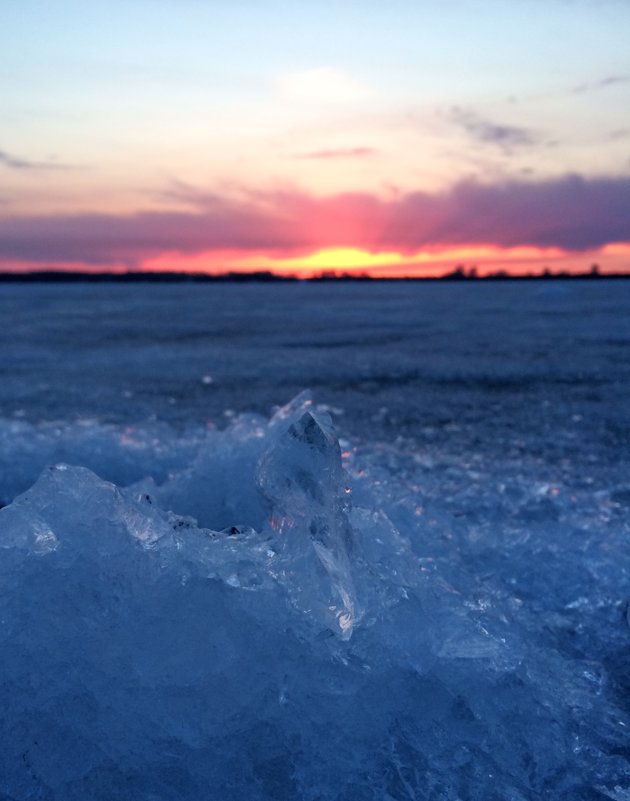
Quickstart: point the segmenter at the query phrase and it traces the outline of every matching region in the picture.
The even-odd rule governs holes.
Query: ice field
[[[630,281],[238,285],[2,285],[0,298],[0,801],[558,801],[630,801]]]

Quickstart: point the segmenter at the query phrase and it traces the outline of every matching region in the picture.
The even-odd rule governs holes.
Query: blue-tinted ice
[[[178,289],[186,316],[167,318],[173,299],[162,287],[131,296],[112,288],[34,289],[44,300],[29,317],[33,297],[13,288],[0,298],[3,381],[0,385],[0,657],[0,801],[266,801],[273,799],[316,801],[627,801],[630,796],[630,560],[629,391],[630,300],[624,283],[607,290],[604,282],[545,295],[508,284],[494,287],[287,287],[283,289]],[[274,415],[220,412],[266,408],[311,382],[317,392],[300,395]],[[243,304],[242,291],[261,302]]]

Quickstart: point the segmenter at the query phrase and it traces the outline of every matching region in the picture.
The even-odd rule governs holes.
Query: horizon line
[[[269,270],[237,271],[226,271],[219,273],[176,271],[97,271],[50,269],[14,272],[10,271],[0,271],[0,283],[65,283],[90,282],[141,283],[184,283],[189,282],[208,283],[274,283],[361,282],[396,282],[400,281],[423,282],[460,282],[471,283],[488,281],[577,280],[587,280],[630,279],[630,271],[602,272],[596,264],[587,271],[552,271],[548,268],[538,273],[512,273],[502,269],[479,275],[474,267],[468,269],[461,266],[439,275],[421,275],[373,276],[366,272],[352,272],[329,270],[306,276],[277,273]]]

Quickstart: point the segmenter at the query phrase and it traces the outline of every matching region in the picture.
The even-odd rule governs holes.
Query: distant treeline
[[[326,272],[313,276],[302,278],[279,275],[270,271],[238,272],[227,272],[215,274],[170,272],[130,272],[122,273],[43,270],[23,273],[0,273],[0,283],[51,283],[58,284],[83,282],[104,283],[246,283],[347,282],[412,281],[459,281],[464,282],[493,281],[571,280],[630,279],[630,272],[602,273],[597,265],[593,265],[589,272],[579,273],[545,271],[539,274],[514,275],[502,270],[479,276],[476,267],[467,268],[460,265],[450,272],[439,276],[420,276],[399,278],[391,277],[373,277],[364,273]]]

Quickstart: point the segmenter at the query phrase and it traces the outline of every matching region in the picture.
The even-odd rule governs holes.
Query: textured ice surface
[[[303,394],[272,416],[234,413],[219,427],[191,413],[170,420],[168,398],[156,395],[157,419],[108,419],[63,413],[66,387],[51,382],[46,414],[35,415],[29,402],[21,415],[0,419],[0,638],[0,800],[193,801],[241,799],[507,801],[626,799],[630,792],[630,691],[628,601],[630,593],[628,430],[624,396],[630,373],[623,352],[630,314],[610,318],[588,297],[545,296],[522,333],[521,361],[508,366],[481,346],[490,340],[484,314],[508,328],[497,296],[463,309],[461,342],[474,342],[479,352],[452,357],[467,362],[468,379],[451,375],[438,407],[421,397],[421,382],[400,369],[411,353],[404,344],[398,365],[390,348],[391,380],[380,377],[359,345],[345,348],[346,375],[369,374],[373,384],[344,394],[330,377],[318,384],[315,400],[335,399],[328,410]],[[532,379],[540,336],[555,340],[558,364]],[[365,304],[336,325],[338,343],[363,321],[369,330],[376,317]],[[439,302],[426,324],[457,328]],[[413,327],[412,314],[386,316],[379,305],[382,325]],[[568,333],[544,325],[546,304]],[[334,370],[334,345],[328,345],[321,369]],[[113,361],[114,339],[92,358]],[[250,340],[250,367],[256,371],[257,344]],[[160,350],[152,367],[149,352],[144,370],[167,362]],[[588,343],[570,356],[569,338]],[[17,395],[14,373],[4,397]],[[177,347],[164,345],[178,368]],[[308,303],[303,316],[318,315]]]

